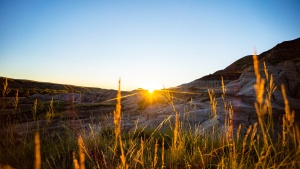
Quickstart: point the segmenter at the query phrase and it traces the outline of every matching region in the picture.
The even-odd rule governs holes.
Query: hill
[[[219,86],[221,85],[220,80],[222,76],[226,84],[234,80],[235,80],[239,79],[242,73],[243,72],[251,66],[253,65],[253,60],[252,55],[248,55],[239,59],[228,66],[225,69],[216,71],[215,73],[208,75],[202,77],[186,84],[181,85],[180,87],[188,86],[191,87],[197,87],[198,85],[198,88],[202,86],[206,88],[209,87],[214,87]],[[286,61],[295,59],[300,58],[300,38],[299,38],[292,40],[283,42],[278,44],[271,49],[262,53],[258,56],[259,61],[262,62],[266,62],[272,66],[276,66],[280,63],[282,63]]]
[[[8,96],[15,96],[15,93],[17,89],[21,97],[34,95],[35,94],[53,94],[70,93],[74,93],[95,92],[112,91],[116,92],[115,90],[111,90],[98,88],[94,87],[89,87],[77,86],[73,85],[61,84],[45,82],[41,82],[29,80],[15,79],[3,77],[0,77],[0,88],[3,89],[3,85],[7,78],[7,81],[12,92],[9,93]]]

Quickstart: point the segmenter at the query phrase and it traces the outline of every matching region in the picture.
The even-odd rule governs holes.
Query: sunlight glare
[[[147,89],[150,94],[152,94],[153,93],[155,89],[153,88],[149,88]]]
[[[159,85],[156,85],[149,83],[148,84],[144,86],[144,90],[145,88],[151,95],[155,90],[159,89]]]

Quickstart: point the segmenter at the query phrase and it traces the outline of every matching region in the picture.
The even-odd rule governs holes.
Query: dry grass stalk
[[[78,139],[79,156],[79,163],[76,157],[76,155],[74,151],[73,151],[72,155],[73,159],[73,165],[74,169],[85,169],[85,160],[84,147],[83,140],[81,136],[79,136]]]
[[[265,61],[264,64],[264,70],[266,78],[267,84],[269,84],[265,87],[266,93],[265,103],[267,107],[267,113],[268,117],[267,126],[267,130],[268,132],[271,128],[272,129],[274,134],[274,125],[272,113],[272,96],[275,91],[277,88],[277,87],[274,82],[272,73],[271,75],[270,75],[267,68]]]
[[[5,98],[7,94],[12,90],[8,88],[8,82],[6,77],[5,83],[3,83],[2,98],[2,109],[5,109]]]
[[[178,148],[177,144],[179,137],[179,114],[176,110],[175,113],[176,113],[175,116],[175,120],[174,135],[173,144],[173,148],[176,149]]]
[[[144,146],[145,146],[142,136],[140,139],[140,149],[137,153],[137,156],[135,157],[138,157],[133,160],[137,163],[135,163],[135,167],[133,168],[136,168],[138,162],[142,167],[143,168],[145,168],[144,163]]]
[[[176,161],[178,159],[180,150],[179,135],[179,128],[180,122],[179,117],[179,113],[176,109],[174,103],[174,99],[173,95],[171,95],[169,91],[166,90],[166,93],[165,93],[169,103],[175,113],[175,125],[173,131],[173,139],[172,141],[171,152],[173,159],[174,160]]]
[[[259,105],[260,107],[263,103],[263,99],[264,89],[265,80],[261,78],[259,67],[259,63],[256,53],[254,53],[253,58],[254,63],[253,66],[254,64],[254,69],[256,78],[256,82],[254,86],[255,91],[256,95],[256,98],[257,102]]]
[[[228,103],[227,103],[225,98],[226,92],[226,90],[224,80],[222,75],[221,80],[222,94],[221,94],[223,102],[223,108],[225,116],[224,121],[224,128],[227,132],[225,134],[226,137],[222,137],[222,145],[225,145],[225,141],[229,142],[228,141],[228,139],[227,135],[228,137],[229,125],[229,121],[230,117],[229,116]],[[213,101],[210,95],[209,93],[211,103],[212,101]],[[212,106],[211,109],[215,109],[216,112],[216,108]],[[212,103],[210,104],[213,105]]]
[[[269,79],[269,75],[267,67],[265,62],[263,62],[264,66],[264,70],[267,82]]]
[[[120,83],[120,79],[119,81],[118,90],[117,99],[116,110],[114,112],[114,124],[115,138],[115,142],[116,148],[118,144],[121,131],[121,98]]]
[[[155,169],[157,164],[158,158],[157,154],[158,148],[158,140],[156,139],[154,152],[153,163],[153,168]]]
[[[242,126],[243,125],[239,124],[236,134],[237,142],[239,141],[241,134],[240,136],[241,132],[240,134]]]
[[[34,102],[32,110],[33,118],[35,122],[37,119],[36,115],[37,111],[37,98]]]
[[[296,146],[297,145],[296,128],[296,126],[294,124],[295,111],[293,111],[291,112],[288,101],[284,85],[282,83],[281,87],[284,101],[285,107],[285,115],[283,116],[282,135],[283,139],[282,140],[282,145],[285,146],[286,144],[287,137],[287,133],[289,133],[289,136],[292,137],[292,138]]]
[[[223,76],[221,76],[221,80],[222,90],[222,94],[225,95],[226,94],[226,90],[224,81]]]
[[[78,139],[79,153],[80,164],[79,162],[80,166],[80,169],[85,169],[85,163],[84,165],[85,160],[85,156],[83,150],[84,150],[83,146],[84,146],[82,137],[80,136]]]
[[[264,96],[265,80],[261,78],[259,67],[259,62],[256,53],[254,53],[253,57],[254,65],[254,69],[256,77],[256,82],[254,85],[255,92],[256,94],[256,98],[255,107],[258,118],[259,125],[262,132],[264,144],[264,148],[267,148],[269,144],[267,133],[264,120],[264,116],[267,112],[267,105],[263,103],[264,99],[263,94]]]
[[[48,124],[50,124],[51,120],[54,116],[54,111],[53,100],[53,96],[52,98],[49,105],[48,109],[46,113],[46,119]]]
[[[80,169],[79,164],[74,151],[72,152],[73,164],[74,169]]]
[[[120,159],[122,164],[120,167],[124,169],[129,167],[127,163],[126,162],[126,157],[124,152],[122,140],[121,135],[121,119],[122,121],[121,112],[121,92],[120,88],[121,82],[119,79],[118,91],[117,95],[117,99],[116,110],[114,112],[114,122],[115,140],[115,146],[114,153],[116,153],[116,150],[118,146],[118,143],[121,151]]]
[[[120,144],[121,156],[120,154],[121,163],[121,167],[120,168],[124,169],[128,169],[129,167],[127,163],[126,162],[126,158],[123,147],[123,143],[121,137],[119,137]]]
[[[35,135],[34,139],[35,145],[35,158],[34,165],[34,169],[40,169],[41,167],[41,161],[40,146],[40,137],[38,132],[36,132]]]
[[[229,148],[229,153],[231,164],[231,168],[233,169],[237,168],[236,157],[237,156],[236,153],[236,144],[233,137],[233,121],[232,123],[233,115],[233,110],[232,105],[233,104],[229,103],[229,119],[228,123],[227,138],[227,142],[229,146],[230,150]]]
[[[17,110],[19,101],[18,92],[18,90],[16,90],[16,95],[14,100],[13,103],[12,102],[15,112]]]
[[[217,118],[217,103],[214,90],[210,91],[208,88],[208,93],[209,95],[211,108],[212,116],[213,118]]]
[[[164,142],[164,138],[163,136],[162,145],[162,150],[161,161],[162,159],[161,169],[162,169],[166,166],[164,166],[165,164],[164,163],[165,155]]]
[[[260,155],[257,157],[259,158],[257,163],[256,164],[255,168],[266,168],[266,164],[267,162],[266,158],[270,155],[271,150],[271,146],[268,146],[265,151],[261,151]]]
[[[218,168],[219,169],[224,169],[225,167],[224,168],[225,164],[225,161],[223,156],[217,166]]]
[[[226,93],[226,89],[224,81],[223,76],[221,77],[221,81],[222,87],[221,85],[222,89],[222,96],[221,94],[224,106],[224,110],[226,114],[227,110],[227,104],[225,98]],[[226,120],[225,122],[226,125]],[[226,119],[226,117],[224,118]]]
[[[255,134],[257,134],[257,129],[258,123],[255,123],[253,127],[251,136],[250,141],[250,148],[253,146],[256,140],[255,141],[255,136],[259,136],[258,137],[260,136]]]
[[[243,140],[242,147],[242,151],[241,155],[242,153],[242,158],[240,159],[244,159],[245,152],[247,144],[247,140],[249,135],[252,130],[252,125],[250,125],[247,130],[246,134]]]

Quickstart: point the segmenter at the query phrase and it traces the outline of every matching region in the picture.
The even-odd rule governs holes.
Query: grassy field
[[[199,127],[186,127],[179,119],[179,113],[174,106],[171,93],[165,92],[169,105],[173,107],[175,120],[171,122],[167,129],[160,129],[160,125],[155,129],[148,129],[136,128],[131,132],[122,132],[121,95],[119,86],[116,107],[113,115],[114,121],[113,127],[109,127],[98,130],[92,127],[79,133],[67,128],[60,131],[50,131],[40,126],[36,120],[36,133],[23,133],[21,137],[15,134],[14,129],[15,123],[8,123],[3,127],[7,132],[2,131],[0,141],[0,168],[78,168],[172,168],[290,168],[300,168],[300,131],[294,120],[294,111],[290,110],[284,86],[278,86],[282,92],[285,102],[285,113],[282,119],[282,129],[279,133],[273,131],[272,105],[271,98],[272,94],[277,87],[274,85],[272,77],[265,68],[265,79],[260,75],[257,57],[253,55],[256,78],[255,90],[256,94],[255,110],[258,118],[256,123],[245,128],[241,125],[235,130],[232,119],[234,113],[231,103],[226,100],[226,87],[222,85],[222,93],[223,103],[217,103],[223,105],[226,116],[222,132],[215,130],[204,132],[199,131]],[[213,91],[209,91],[211,107],[211,121],[217,118],[215,97]],[[50,127],[52,114],[50,103],[47,113]],[[11,103],[18,108],[17,98]],[[4,97],[7,88],[2,91]],[[32,113],[36,111],[33,106]]]

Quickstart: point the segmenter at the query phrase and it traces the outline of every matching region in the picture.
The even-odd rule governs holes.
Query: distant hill
[[[8,83],[8,87],[12,90],[11,91],[8,96],[15,96],[16,90],[18,90],[19,97],[20,96],[29,96],[35,94],[51,94],[70,93],[74,93],[93,92],[97,92],[110,91],[106,89],[97,88],[93,87],[86,87],[71,85],[64,84],[60,84],[45,82],[40,82],[29,80],[25,80],[17,79],[7,78]],[[6,81],[6,77],[0,77],[0,90],[4,89],[3,88],[3,85]],[[109,90],[112,91],[116,91],[114,90]]]

